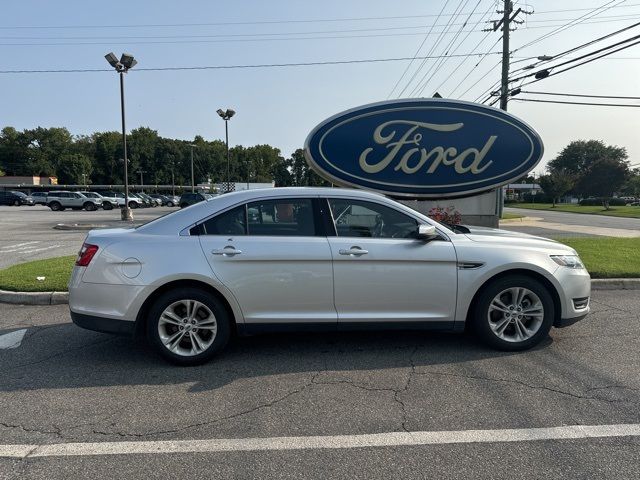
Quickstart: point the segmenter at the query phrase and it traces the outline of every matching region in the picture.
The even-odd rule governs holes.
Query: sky
[[[132,53],[140,63],[125,78],[127,130],[146,125],[166,137],[191,139],[198,134],[209,140],[224,138],[224,123],[215,113],[218,108],[233,108],[237,113],[229,125],[231,145],[271,144],[285,155],[302,146],[307,135],[319,122],[343,110],[389,98],[430,97],[436,90],[445,97],[473,101],[487,99],[486,93],[500,78],[500,32],[483,32],[487,19],[497,19],[498,2],[490,0],[338,0],[311,2],[289,0],[169,1],[24,0],[4,3],[0,20],[0,70],[109,69],[103,55],[111,51]],[[116,72],[0,74],[0,128],[8,125],[21,128],[64,126],[75,135],[120,129],[119,89]],[[512,77],[527,72],[516,70],[535,61],[535,56],[555,54],[640,21],[640,3],[630,0],[514,1],[515,7],[531,12],[511,35]],[[545,164],[573,139],[597,139],[627,148],[632,164],[640,163],[640,109],[517,102],[511,100],[508,110],[538,130],[545,144],[545,156],[535,171],[542,173]],[[639,97],[640,44],[602,59],[522,88],[535,91]],[[190,67],[349,61],[447,54],[446,59],[287,67],[149,71],[142,68]],[[571,55],[567,59],[639,33],[637,27]],[[593,99],[522,95],[516,97],[589,102]],[[558,28],[597,12],[593,17],[554,33]],[[640,103],[636,100],[599,100],[605,103]]]

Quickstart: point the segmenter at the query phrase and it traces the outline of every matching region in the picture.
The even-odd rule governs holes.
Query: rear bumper
[[[134,336],[135,330],[135,322],[130,321],[118,320],[82,314],[71,311],[70,314],[73,323],[82,328],[99,332],[130,336]]]

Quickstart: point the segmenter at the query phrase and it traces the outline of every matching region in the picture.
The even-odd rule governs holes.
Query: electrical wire
[[[535,66],[541,63],[548,62],[561,58],[580,49],[584,48],[593,44],[611,37],[623,32],[639,26],[640,22],[638,22],[600,37],[572,48],[559,53],[555,55],[549,60],[542,60],[533,64]],[[527,68],[520,68],[510,73],[514,73],[521,70],[525,70]]]
[[[620,107],[631,107],[636,108],[640,107],[640,104],[629,104],[607,103],[594,103],[584,102],[562,101],[549,100],[529,99],[513,98],[510,100],[521,102],[551,103],[556,104],[582,105],[595,106]]]
[[[406,74],[415,60],[415,59],[421,50],[429,36],[430,36],[433,29],[434,23],[426,34],[415,53],[412,60],[407,65],[401,76],[393,87],[389,94],[388,93],[387,99],[389,99],[400,83],[404,78]],[[450,0],[446,0],[435,21],[437,24],[437,22],[447,5]]]
[[[539,37],[514,50],[512,53],[524,49],[559,33],[598,15],[622,3],[627,0],[620,0],[618,4],[605,8],[617,0],[610,0],[601,6],[596,8],[558,28]]]
[[[450,93],[449,96],[452,97],[457,89],[469,78],[464,76],[460,81],[454,88]],[[476,82],[464,92],[460,95],[460,98],[464,96],[467,92],[481,81],[486,75],[485,74]],[[478,61],[472,68],[473,72],[488,55],[483,55]],[[500,36],[491,47],[490,50],[491,50],[502,40]],[[491,68],[492,72],[495,66]]]
[[[528,94],[556,96],[578,97],[591,98],[614,99],[640,100],[640,96],[621,96],[603,95],[581,94],[569,93],[547,92],[533,91],[523,90],[519,93]]]
[[[420,64],[402,90],[398,93],[398,98],[401,97],[427,62],[427,59],[424,59]],[[444,36],[450,30],[450,26],[447,26],[440,34],[432,46],[427,54],[428,56],[433,54]],[[461,9],[463,4],[462,2],[465,1],[465,6],[468,0],[460,0],[454,12],[454,16],[449,19],[448,25],[455,20],[459,14],[459,9]]]
[[[145,28],[188,27],[221,26],[254,25],[293,24],[342,22],[365,21],[428,18],[438,17],[434,14],[424,14],[420,15],[414,14],[412,15],[390,16],[350,17],[315,19],[298,19],[253,21],[201,22],[196,22],[153,24],[127,24],[93,25],[89,24],[81,25],[1,25],[0,30],[43,29],[88,29]],[[573,12],[592,10],[591,8],[578,8],[574,9],[566,9],[550,10],[535,12],[539,14]],[[613,8],[626,8],[640,6],[640,2],[635,4],[621,5],[614,6]],[[443,17],[447,17],[454,16],[454,14],[442,14]]]
[[[421,80],[418,85],[417,95],[421,95],[436,74],[441,70],[445,63],[449,61],[450,57],[449,52],[453,54],[462,46],[471,34],[471,32],[467,33],[463,39],[458,43],[456,47],[451,50],[452,47],[462,32],[463,29],[471,19],[471,15],[469,15],[463,26],[452,40],[445,53],[447,56],[435,62],[431,75],[425,81],[426,73]],[[493,6],[492,4],[485,13],[472,27],[471,30],[475,30],[485,17],[487,17]],[[479,6],[482,0],[478,0],[472,12],[474,12]],[[451,73],[447,76],[450,77]]]
[[[412,60],[412,57],[397,57],[395,58],[363,59],[357,59],[337,61],[329,61],[286,63],[258,64],[222,65],[206,66],[174,67],[165,67],[147,68],[143,67],[130,70],[128,73],[142,71],[171,71],[188,70],[233,69],[258,68],[291,67],[352,64],[375,63]],[[0,74],[59,73],[79,73],[102,72],[112,72],[113,69],[70,69],[26,70],[0,70]],[[484,54],[472,53],[451,55],[457,57],[461,57],[466,55],[473,56],[493,54],[501,54],[501,52],[485,52]],[[415,57],[418,59],[441,58],[439,56],[423,57]]]

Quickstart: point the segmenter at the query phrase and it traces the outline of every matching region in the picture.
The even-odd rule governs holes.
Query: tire
[[[13,205],[16,206],[20,206],[21,204],[20,200],[16,199],[15,201],[14,199]]]
[[[109,202],[103,202],[103,209],[106,210],[112,210],[114,208],[113,205]]]
[[[91,202],[85,202],[83,206],[83,208],[87,211],[93,211],[97,210],[97,208],[95,204]]]
[[[496,280],[485,287],[480,293],[475,305],[472,323],[473,329],[481,341],[493,348],[505,351],[522,351],[533,347],[547,337],[551,327],[554,323],[555,311],[553,298],[547,287],[533,278],[523,275],[511,275]],[[520,296],[520,302],[515,298],[516,294]],[[525,315],[528,310],[532,315]]]
[[[180,203],[180,208],[185,208],[190,205],[186,203],[182,203],[181,205]]]
[[[150,309],[147,319],[147,337],[149,341],[159,354],[172,363],[183,366],[198,365],[208,361],[225,347],[229,339],[231,330],[231,320],[224,306],[214,297],[202,290],[194,288],[179,288],[167,292],[160,296]],[[187,313],[187,304],[194,301],[199,303],[196,314],[207,328],[198,330],[191,322],[184,323]],[[167,322],[162,314],[169,311],[178,322],[182,320],[184,327],[171,321]],[[179,340],[177,344],[171,344],[171,338]],[[197,337],[197,342],[193,343],[193,335]],[[168,341],[172,349],[165,345]],[[194,352],[193,345],[198,345]],[[203,351],[197,351],[201,346]],[[191,329],[196,328],[195,334]]]
[[[63,209],[60,203],[56,201],[54,201],[49,204],[50,209],[53,211],[62,211]]]
[[[138,208],[138,204],[136,202],[130,201],[129,204],[129,208],[134,209]]]
[[[168,202],[167,202],[166,206],[169,207],[174,207],[174,203],[170,201]]]

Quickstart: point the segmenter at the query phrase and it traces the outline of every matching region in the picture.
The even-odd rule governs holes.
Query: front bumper
[[[590,311],[591,278],[585,269],[572,269],[564,267],[560,267],[553,273],[559,284],[558,292],[561,302],[561,314],[554,323],[555,327],[561,328],[569,326],[585,318]]]

